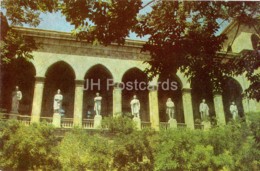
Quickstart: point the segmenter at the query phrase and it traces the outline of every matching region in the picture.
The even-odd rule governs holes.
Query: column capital
[[[35,78],[35,82],[39,83],[43,83],[45,81],[45,77],[38,77],[36,76]]]
[[[189,88],[182,88],[182,92],[185,93],[191,93],[191,90],[193,89]]]
[[[218,89],[219,90],[214,90],[213,93],[214,97],[216,95],[222,95],[222,90]]]
[[[114,82],[114,89],[122,89],[123,87],[123,83],[121,82]]]
[[[149,91],[157,91],[158,89],[158,85],[149,85],[148,88]]]

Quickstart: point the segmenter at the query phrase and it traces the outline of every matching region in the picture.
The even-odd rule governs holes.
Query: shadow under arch
[[[226,121],[228,121],[232,118],[232,114],[231,114],[229,109],[232,102],[235,102],[236,106],[237,104],[238,111],[238,115],[241,117],[245,116],[244,115],[244,111],[242,101],[243,97],[242,93],[243,91],[241,86],[238,81],[231,77],[226,77],[228,78],[225,78],[222,84],[222,89],[223,91],[222,96],[224,108],[225,116]]]
[[[215,112],[214,102],[213,97],[213,92],[212,85],[209,78],[204,76],[197,76],[191,79],[191,85],[192,105],[193,109],[194,121],[195,121],[198,119],[202,120],[201,119],[201,118],[199,110],[200,103],[201,103],[203,99],[205,99],[207,104],[208,104],[209,110],[209,116],[212,117],[216,117]]]
[[[136,95],[140,102],[140,117],[142,121],[150,121],[149,110],[149,92],[147,88],[148,84],[148,79],[146,74],[138,68],[134,67],[126,71],[123,76],[122,81],[123,86],[122,95],[122,111],[124,114],[131,113],[131,108],[130,103],[133,98],[134,95]],[[142,85],[139,83],[143,83]],[[144,87],[144,90],[140,90],[143,89]]]
[[[12,97],[12,91],[14,91],[15,87],[15,86],[19,86],[19,88],[21,91],[23,96],[21,102],[20,100],[19,109],[19,113],[22,114],[31,115],[32,106],[35,80],[36,70],[32,62],[20,57],[21,58],[14,59],[11,63],[7,64],[1,65],[0,80],[1,85],[0,94],[0,108],[5,109],[8,111],[12,110],[11,109]]]
[[[73,118],[74,108],[75,83],[75,73],[72,67],[67,63],[63,61],[59,61],[49,66],[49,67],[46,72],[45,77],[45,81],[43,95],[42,108],[41,115],[47,117],[52,117],[53,115],[53,100],[54,96],[57,92],[58,89],[60,89],[63,96],[62,108],[64,109],[65,113],[65,117],[72,118]]]
[[[85,80],[83,98],[83,118],[93,118],[95,114],[94,107],[94,99],[96,95],[98,91],[101,97],[102,97],[101,108],[101,115],[103,116],[107,116],[112,115],[113,109],[113,78],[111,73],[105,66],[101,64],[99,64],[92,66],[86,73],[84,79]]]
[[[166,113],[166,102],[168,98],[171,98],[175,105],[175,119],[176,119],[178,123],[184,123],[183,100],[182,102],[182,84],[178,76],[177,75],[169,76],[165,76],[161,75],[158,80],[159,85],[158,88],[158,94],[159,110],[160,122],[167,122],[169,119],[168,115]]]

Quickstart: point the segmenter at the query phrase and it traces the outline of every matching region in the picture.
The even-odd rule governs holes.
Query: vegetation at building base
[[[106,121],[106,125],[110,125],[107,130],[109,136],[105,136],[104,132],[98,132],[94,135],[89,135],[86,130],[75,128],[70,131],[60,140],[55,134],[55,129],[51,126],[44,124],[33,124],[29,126],[24,126],[13,120],[0,123],[0,169],[3,170],[103,170],[134,170],[145,171],[158,170],[162,171],[175,170],[260,170],[260,120],[259,113],[249,115],[250,120],[246,123],[241,121],[231,122],[225,126],[216,126],[207,131],[200,130],[180,129],[176,129],[157,132],[153,130],[147,130],[137,131],[133,126],[132,121],[123,117],[119,117],[114,119],[110,118]],[[122,123],[126,123],[124,127],[129,127],[129,129],[123,129],[120,133],[120,127],[122,127]],[[113,129],[110,128],[112,122],[113,124]],[[115,129],[115,125],[120,126]]]

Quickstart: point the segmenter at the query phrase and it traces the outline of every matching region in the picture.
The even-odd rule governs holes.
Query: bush
[[[136,128],[135,124],[132,119],[128,118],[130,117],[126,117],[119,115],[121,116],[113,117],[106,117],[102,122],[102,127],[108,129],[110,133],[117,134],[130,134],[136,130]]]
[[[47,125],[41,124],[33,124],[29,126],[24,126],[20,124],[16,121],[8,121],[5,126],[7,126],[3,130],[1,138],[2,145],[1,152],[1,165],[0,167],[4,169],[31,170],[41,169],[46,170],[59,170],[60,166],[58,159],[58,154],[56,148],[58,140],[54,135],[54,131],[53,127]]]
[[[106,139],[98,136],[97,135],[93,136],[88,136],[84,130],[76,129],[75,129],[71,132],[67,133],[61,142],[59,146],[59,151],[60,155],[59,159],[62,165],[64,171],[65,170],[80,170],[84,171],[87,170],[100,170],[100,171],[104,170],[104,171],[109,169],[109,165],[111,161],[111,149],[110,145]]]
[[[154,135],[154,131],[145,130],[147,131],[134,131],[133,133],[129,134],[126,135],[122,134],[114,139],[114,144],[113,153],[112,160],[113,158],[112,166],[113,170],[127,171],[129,170],[144,171],[148,171],[153,170],[154,161],[153,152],[153,141],[152,139]]]

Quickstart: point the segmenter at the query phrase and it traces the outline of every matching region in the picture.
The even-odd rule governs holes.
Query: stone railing
[[[170,124],[167,122],[160,122],[159,126],[160,124],[160,127],[161,130],[166,130],[170,128]],[[188,126],[184,123],[177,123],[177,128],[185,128]]]
[[[159,124],[160,130],[166,130],[170,128],[170,124],[167,122],[160,122]]]
[[[31,121],[30,123],[31,117],[32,116],[26,115],[19,115],[18,118],[19,122],[23,124],[28,126],[29,124],[30,126]]]
[[[62,118],[61,121],[61,127],[64,128],[73,128],[73,118]]]
[[[21,123],[28,126],[29,125],[30,125],[31,116],[28,115],[14,114],[0,113],[0,119],[3,120],[15,119],[19,121]]]
[[[188,126],[184,123],[177,123],[177,127],[180,128],[186,128]]]
[[[151,128],[151,123],[150,122],[146,122],[142,121],[141,124],[141,129],[150,128]]]
[[[94,119],[83,119],[82,126],[83,129],[94,129]]]
[[[40,117],[40,121],[42,122],[46,122],[47,124],[52,125],[53,117]]]
[[[194,128],[197,129],[204,129],[204,125],[200,124],[194,124]]]

